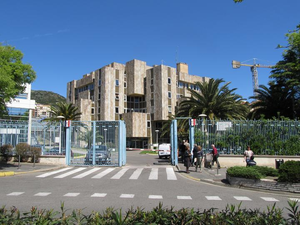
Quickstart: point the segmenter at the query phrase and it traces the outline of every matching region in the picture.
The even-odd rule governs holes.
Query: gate
[[[124,121],[66,121],[66,159],[67,165],[76,166],[122,166],[126,164],[126,131]]]

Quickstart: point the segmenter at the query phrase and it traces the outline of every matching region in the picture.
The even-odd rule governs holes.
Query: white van
[[[167,158],[171,156],[171,145],[167,143],[162,143],[164,144],[160,144],[158,148],[158,155],[160,159],[163,157]]]

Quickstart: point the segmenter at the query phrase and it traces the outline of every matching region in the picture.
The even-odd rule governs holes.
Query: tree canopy
[[[22,61],[23,57],[23,53],[19,50],[17,50],[13,47],[8,45],[3,45],[2,46],[0,42],[0,115],[1,117],[6,110],[5,103],[8,102],[19,94],[25,91],[25,83],[31,83],[35,80],[36,76],[35,72],[32,68],[32,66],[28,64],[24,64]]]
[[[80,113],[78,108],[71,103],[59,102],[54,106],[51,106],[51,112],[50,110],[51,117],[45,120],[56,121],[60,121],[60,118],[57,116],[63,116],[62,120],[79,120],[80,118],[81,113]]]
[[[245,119],[249,113],[249,109],[243,98],[241,96],[234,93],[236,89],[229,89],[228,85],[231,83],[229,82],[224,85],[220,87],[220,85],[225,81],[222,79],[211,79],[207,82],[196,82],[195,85],[199,90],[195,90],[189,89],[191,96],[181,102],[179,106],[178,116],[189,116],[197,119],[200,114],[206,114],[210,120],[231,119]]]

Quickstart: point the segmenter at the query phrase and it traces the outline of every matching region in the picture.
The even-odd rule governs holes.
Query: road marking
[[[107,193],[94,193],[94,194],[90,196],[92,197],[103,197],[101,198],[106,197]]]
[[[72,167],[68,167],[68,168],[61,169],[56,171],[50,172],[37,176],[36,177],[42,178],[50,176],[58,173],[66,171],[72,169]]]
[[[134,198],[134,194],[122,194],[121,193],[120,198]]]
[[[113,179],[120,179],[125,173],[128,169],[129,168],[124,168],[122,169],[116,174],[112,177],[110,178]]]
[[[91,174],[101,169],[102,168],[94,168],[90,170],[78,175],[74,177],[73,178],[77,179],[82,178]]]
[[[291,201],[300,202],[300,199],[298,198],[289,198]]]
[[[216,201],[223,200],[218,196],[205,196],[207,200],[218,200]]]
[[[136,169],[129,179],[136,180],[138,179],[141,174],[143,170],[143,168],[140,168]]]
[[[192,200],[191,196],[177,196],[177,199],[182,200]]]
[[[114,168],[109,168],[105,170],[93,177],[91,178],[94,179],[99,179],[106,175],[116,169]]]
[[[18,196],[23,194],[24,193],[26,192],[13,192],[9,194],[6,195],[9,196]]]
[[[68,193],[63,196],[67,197],[76,197],[81,193]]]
[[[55,178],[64,178],[68,176],[81,171],[87,169],[85,168],[78,168],[74,170],[73,170],[58,176],[54,177]]]
[[[251,201],[253,200],[245,196],[234,196],[235,199],[239,201]]]
[[[151,172],[149,176],[149,180],[158,180],[158,168],[153,168],[152,167]]]
[[[173,169],[174,168],[166,168],[167,178],[167,180],[177,180],[177,178]]]
[[[162,195],[149,195],[149,197],[147,198],[152,199],[163,199]]]
[[[262,197],[260,198],[266,201],[273,201],[271,202],[276,201],[280,201],[276,199],[271,197]]]
[[[34,195],[35,196],[41,196],[42,197],[47,196],[51,194],[51,192],[40,192]]]

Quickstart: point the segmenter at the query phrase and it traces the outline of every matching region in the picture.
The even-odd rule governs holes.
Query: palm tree
[[[201,114],[206,114],[209,120],[232,119],[245,119],[249,111],[248,105],[244,102],[246,101],[241,96],[234,93],[235,89],[228,89],[230,82],[228,82],[224,85],[219,88],[220,84],[224,82],[223,79],[211,79],[207,82],[196,82],[195,85],[201,91],[189,89],[191,96],[182,101],[179,106],[179,116],[188,116],[193,118],[197,118]]]
[[[65,117],[61,120],[78,120],[80,119],[81,111],[80,113],[78,107],[74,106],[72,103],[58,102],[55,106],[51,106],[51,112],[50,110],[51,117],[48,119],[46,120],[55,121],[60,121],[59,115]]]
[[[271,119],[275,117],[282,116],[286,117],[293,118],[293,114],[292,93],[289,88],[283,86],[275,85],[273,83],[269,83],[270,89],[264,85],[260,85],[260,87],[254,91],[258,94],[249,98],[256,100],[250,105],[252,109],[250,116],[253,119],[259,119],[263,114],[265,119]]]

